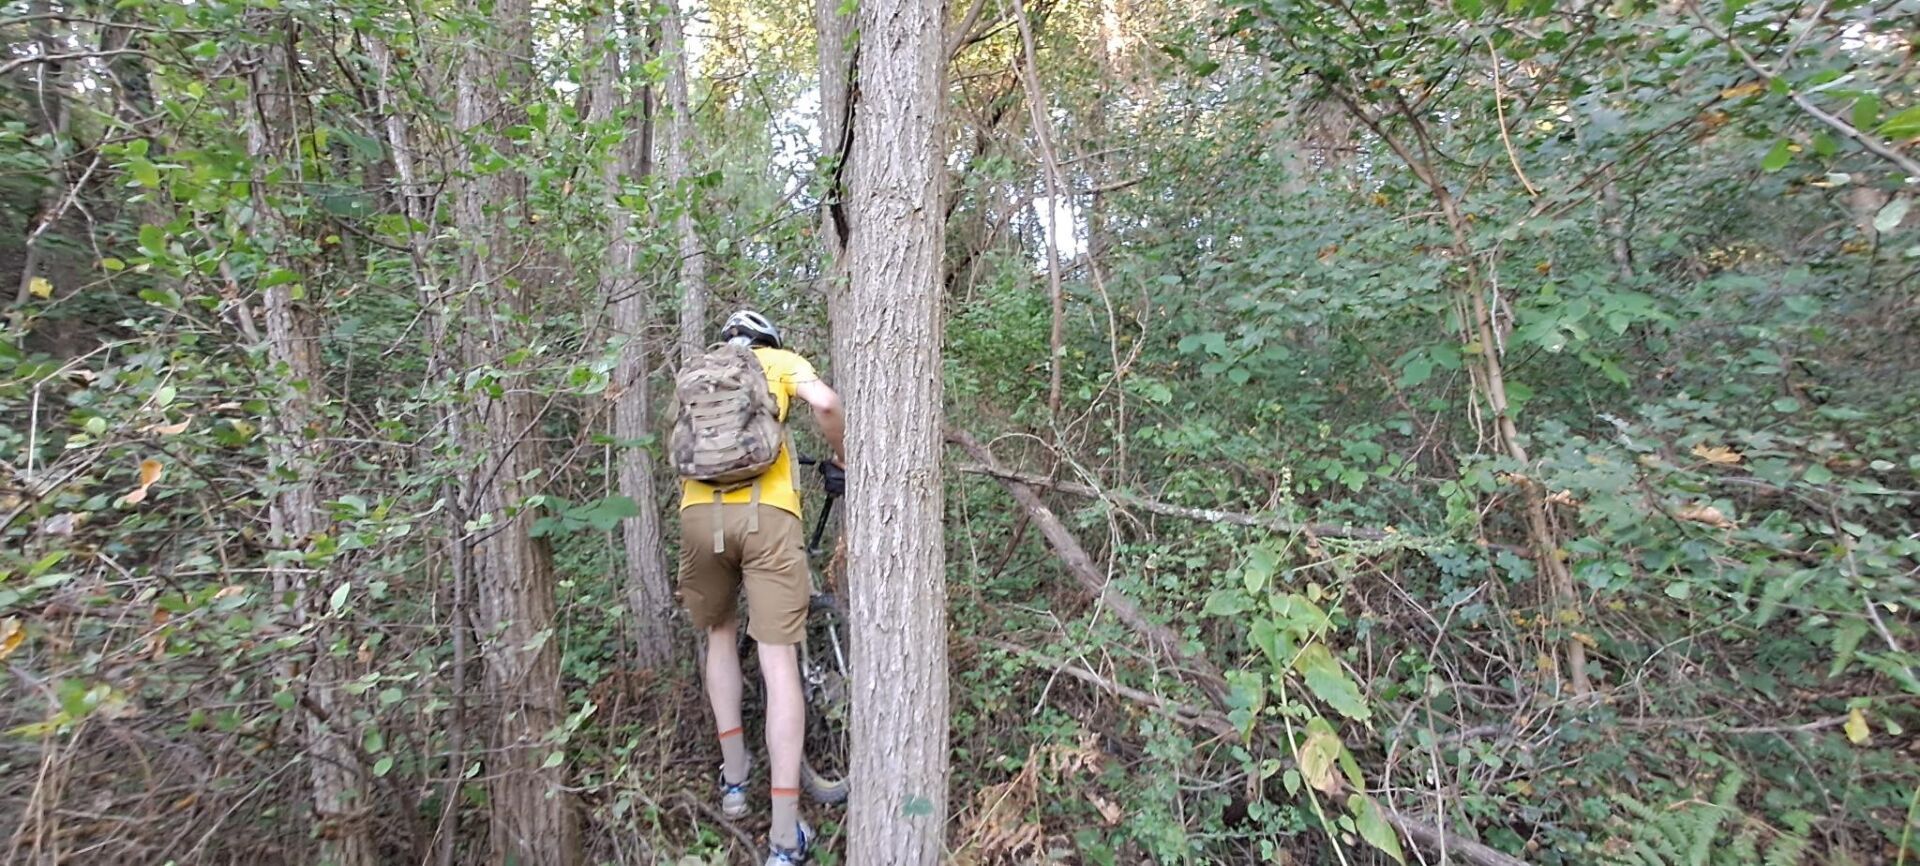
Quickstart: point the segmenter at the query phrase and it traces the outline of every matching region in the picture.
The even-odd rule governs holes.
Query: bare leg
[[[767,696],[766,734],[773,799],[773,822],[769,833],[773,843],[790,848],[798,843],[796,835],[799,778],[804,745],[805,718],[796,646],[759,643],[758,653]]]
[[[729,782],[743,782],[748,771],[744,739],[738,734],[742,724],[742,708],[743,675],[738,661],[737,622],[708,629],[705,665],[705,683],[725,759],[723,773]]]

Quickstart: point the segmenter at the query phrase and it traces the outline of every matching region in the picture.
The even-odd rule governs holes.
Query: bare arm
[[[795,384],[796,392],[800,398],[809,404],[822,434],[834,453],[836,462],[844,466],[846,462],[844,446],[844,417],[840,399],[835,391],[824,382],[817,380]]]

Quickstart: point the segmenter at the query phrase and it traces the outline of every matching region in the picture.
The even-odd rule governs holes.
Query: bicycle
[[[850,734],[849,725],[850,687],[843,610],[831,587],[825,584],[823,559],[831,559],[820,543],[839,495],[828,492],[807,544],[807,559],[812,590],[805,634],[799,653],[806,726],[801,777],[802,786],[812,798],[821,803],[845,802],[850,791]],[[796,455],[802,465],[815,465],[825,482],[830,472],[840,472],[833,464],[803,455]]]

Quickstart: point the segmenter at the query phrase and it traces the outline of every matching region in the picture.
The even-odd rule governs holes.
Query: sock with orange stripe
[[[736,727],[719,733],[718,738],[723,756],[722,776],[729,784],[737,784],[745,781],[750,769],[748,752],[741,729]]]
[[[770,841],[776,846],[789,849],[796,847],[799,843],[798,834],[798,788],[771,788],[771,823],[769,831]]]

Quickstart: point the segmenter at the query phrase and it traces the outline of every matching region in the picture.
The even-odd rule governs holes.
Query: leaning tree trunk
[[[947,796],[948,700],[941,463],[942,425],[939,300],[943,254],[943,127],[945,46],[940,22],[945,20],[942,0],[870,0],[860,6],[860,99],[850,171],[849,284],[845,308],[837,318],[835,343],[846,350],[843,381],[850,419],[849,564],[850,614],[859,634],[853,643],[852,798],[849,808],[849,862],[863,864],[936,864],[943,851]]]
[[[378,853],[371,832],[371,806],[360,762],[350,740],[350,698],[336,687],[353,677],[350,659],[331,651],[339,630],[323,613],[308,608],[327,596],[341,576],[331,564],[314,573],[297,562],[273,567],[276,594],[290,601],[296,621],[313,621],[314,654],[307,666],[304,707],[306,750],[319,844],[319,861],[334,866],[372,866]],[[282,479],[269,511],[273,548],[298,551],[330,528],[323,513],[326,456],[320,435],[326,422],[319,409],[326,401],[317,322],[309,305],[296,296],[299,282],[282,282],[265,290],[263,304],[269,357],[286,385],[279,395],[270,455],[272,474]],[[248,152],[253,171],[254,238],[267,240],[266,249],[283,250],[294,234],[270,195],[267,175],[277,167],[285,169],[284,185],[297,189],[300,170],[298,150],[288,153],[287,136],[294,122],[289,84],[285,26],[261,17],[262,41],[251,63],[250,100],[254,111],[247,119]],[[275,251],[266,257],[274,269],[287,269],[291,264]]]
[[[581,860],[580,826],[574,797],[565,791],[565,766],[544,766],[554,746],[545,738],[565,721],[560,679],[559,642],[550,639],[555,622],[553,565],[549,548],[529,533],[534,514],[522,505],[532,492],[526,480],[544,465],[537,452],[538,410],[531,393],[518,383],[496,390],[484,383],[471,390],[465,433],[475,461],[466,496],[477,528],[471,544],[477,621],[491,631],[482,647],[490,709],[496,716],[486,775],[491,805],[489,862],[569,866]],[[524,260],[530,252],[523,236],[527,186],[509,167],[475,171],[478,159],[463,161],[452,218],[462,244],[457,289],[466,299],[458,321],[461,361],[468,369],[493,368],[512,373],[508,356],[525,341],[516,324],[530,311]],[[514,101],[533,86],[528,60],[533,54],[530,0],[474,0],[467,12],[491,23],[469,32],[458,68],[454,128],[474,149],[511,154],[517,146],[500,132],[525,119]]]
[[[666,126],[665,170],[667,183],[679,193],[680,205],[675,223],[679,252],[679,274],[682,292],[679,326],[680,357],[683,362],[702,350],[711,327],[705,255],[693,214],[698,200],[691,183],[690,152],[694,130],[692,120],[684,30],[684,15],[679,0],[667,0],[661,25],[662,49],[667,65],[666,92],[669,114]]]
[[[637,666],[658,669],[672,663],[675,652],[671,621],[673,592],[663,558],[659,503],[651,451],[635,444],[649,435],[649,361],[644,338],[651,315],[646,288],[638,283],[639,244],[632,234],[633,213],[618,200],[623,177],[644,173],[636,144],[647,139],[643,132],[630,141],[624,135],[601,162],[602,197],[607,214],[608,245],[599,289],[613,307],[613,330],[623,339],[615,370],[617,394],[614,416],[614,437],[619,441],[617,474],[620,491],[637,505],[638,515],[621,523],[628,567],[626,593],[633,632]],[[621,57],[612,35],[617,32],[612,10],[602,13],[589,29],[589,44],[609,45],[594,78],[589,120],[595,127],[619,121],[643,126],[651,123],[644,102],[630,115],[622,111],[620,91]]]
[[[849,223],[846,198],[847,161],[853,142],[854,90],[852,86],[857,66],[854,15],[846,13],[844,0],[816,0],[815,19],[819,58],[821,155],[818,166],[825,177],[823,206],[819,212],[818,236],[822,245],[820,289],[827,303],[832,347],[830,359],[836,363],[844,356],[849,332],[843,322],[843,310],[847,305],[847,263],[845,259]]]

